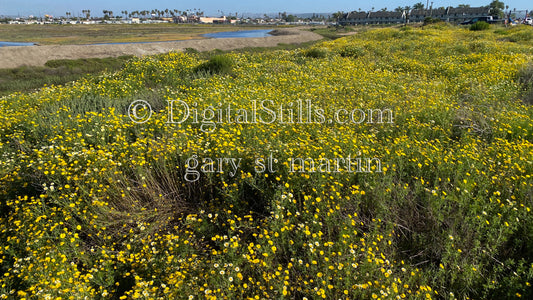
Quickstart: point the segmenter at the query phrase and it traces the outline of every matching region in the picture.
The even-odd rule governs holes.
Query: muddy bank
[[[274,36],[255,38],[231,38],[217,39],[187,40],[175,42],[159,42],[139,44],[92,45],[62,45],[26,46],[0,47],[0,68],[14,68],[22,66],[43,66],[47,61],[55,59],[69,59],[115,57],[123,55],[133,55],[138,56],[164,53],[172,51],[181,51],[187,48],[193,48],[199,51],[206,51],[214,49],[229,50],[248,47],[271,47],[276,46],[280,43],[300,43],[319,40],[323,37],[315,33],[294,28],[288,29],[277,29]]]

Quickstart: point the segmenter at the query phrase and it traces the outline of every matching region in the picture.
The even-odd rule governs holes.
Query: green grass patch
[[[332,40],[344,37],[347,33],[350,33],[355,31],[356,30],[352,27],[348,26],[330,26],[326,27],[314,28],[310,29],[310,31],[321,35],[326,39]]]
[[[50,60],[43,66],[34,66],[30,67],[26,66],[12,69],[0,69],[0,95],[7,95],[16,92],[28,92],[42,87],[45,85],[59,85],[79,79],[88,74],[95,74],[104,71],[115,71],[120,69],[132,56],[122,56],[114,58],[95,58],[71,60],[62,59],[60,60]]]

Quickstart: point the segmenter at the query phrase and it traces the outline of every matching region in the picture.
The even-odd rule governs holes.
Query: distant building
[[[368,12],[367,17],[367,23],[370,24],[382,24],[401,23],[403,19],[404,14],[401,12],[379,11],[375,12]]]
[[[469,20],[473,18],[480,17],[488,16],[490,11],[490,7],[476,7],[458,8],[454,8],[448,7],[446,15],[441,19],[448,22],[461,22]]]
[[[199,20],[200,23],[211,24],[223,23],[227,23],[230,21],[224,16],[219,18],[205,17],[200,17]]]
[[[356,25],[379,24],[395,24],[408,22],[423,22],[426,17],[430,17],[440,19],[447,22],[459,23],[474,18],[479,17],[488,16],[490,8],[488,7],[476,7],[454,8],[450,7],[446,8],[428,9],[422,9],[399,12],[384,11],[370,12],[359,12],[355,11],[345,14],[339,21],[339,25]]]
[[[176,23],[186,23],[188,20],[187,16],[185,16],[179,15],[181,16],[176,16],[173,18],[173,22]]]

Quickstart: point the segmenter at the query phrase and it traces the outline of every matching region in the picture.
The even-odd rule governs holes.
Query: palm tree
[[[82,10],[82,13],[86,15],[86,19],[89,20],[90,14],[90,10]]]
[[[333,13],[333,17],[335,20],[337,24],[338,24],[340,20],[344,15],[345,14],[341,11],[340,11]]]
[[[405,9],[403,7],[399,6],[393,10],[396,12],[401,12]]]
[[[405,9],[405,23],[406,27],[409,22],[410,13],[411,7],[409,6],[405,6],[404,11]]]
[[[414,3],[413,9],[418,10],[420,10],[424,9],[424,4],[420,2],[419,2],[415,4]]]

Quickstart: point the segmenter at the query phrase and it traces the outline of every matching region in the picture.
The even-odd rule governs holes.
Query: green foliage
[[[494,0],[490,3],[489,7],[490,7],[489,15],[500,18],[503,17],[504,13],[504,10],[505,6],[503,2],[502,1]]]
[[[473,31],[479,31],[486,30],[490,28],[490,24],[489,24],[486,22],[482,21],[478,21],[470,26],[470,30]]]
[[[350,45],[343,48],[339,51],[339,54],[343,57],[359,58],[365,54],[365,49],[362,47],[354,45]]]
[[[424,4],[421,2],[419,2],[413,5],[413,9],[417,10],[424,9]]]
[[[214,55],[207,61],[201,64],[195,69],[195,73],[199,74],[206,73],[212,75],[216,74],[225,75],[232,74],[233,66],[233,60],[229,56],[223,55]]]
[[[310,58],[323,58],[327,57],[328,53],[329,53],[328,49],[324,48],[315,47],[303,51],[304,56]]]
[[[444,23],[441,19],[437,18],[434,18],[429,16],[424,19],[424,23],[422,24],[427,25],[439,23]]]
[[[288,15],[285,19],[286,22],[293,22],[297,21],[297,17],[293,15]]]

